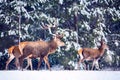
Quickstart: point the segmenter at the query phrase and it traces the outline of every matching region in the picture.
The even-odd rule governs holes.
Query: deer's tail
[[[81,54],[82,54],[83,49],[81,47],[78,51],[79,56]]]
[[[13,49],[16,47],[14,46],[10,47],[8,50],[8,54],[13,54]]]

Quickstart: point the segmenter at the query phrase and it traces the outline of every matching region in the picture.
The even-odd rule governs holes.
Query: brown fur
[[[6,63],[6,68],[5,68],[7,71],[9,63],[15,58],[16,58],[16,60],[15,65],[18,66],[18,59],[21,55],[21,53],[19,48],[16,44],[16,46],[12,46],[8,49],[8,53],[10,57],[9,58]],[[27,62],[28,66],[27,64],[26,68],[29,67],[29,64],[32,70],[32,64],[29,63],[31,63],[31,59],[27,58]],[[23,49],[27,42],[22,42],[18,45],[21,45],[22,49]],[[14,55],[14,53],[15,53],[15,54]]]
[[[48,55],[54,52],[55,52],[56,48],[59,46],[64,46],[65,45],[64,42],[62,42],[59,38],[55,37],[54,39],[48,42],[42,41],[29,42],[25,43],[26,45],[25,46],[23,45],[24,46],[23,48],[20,44],[22,43],[19,44],[19,48],[21,52],[21,55],[19,57],[20,66],[22,69],[23,59],[27,57],[32,58],[40,58],[40,60],[38,64],[38,70],[40,66],[42,60],[44,60],[50,70],[50,66],[48,60]],[[17,52],[14,52],[14,54],[17,54]]]
[[[5,69],[7,70],[9,64],[14,58],[13,51],[16,46],[12,46],[8,49],[8,53],[10,57],[9,58],[6,63],[6,68]]]
[[[88,61],[93,60],[92,70],[94,68],[95,64],[96,64],[99,69],[98,60],[101,59],[99,58],[103,56],[105,49],[109,48],[108,47],[104,42],[105,41],[101,41],[101,45],[100,48],[96,49],[88,48],[83,48],[78,50],[78,53],[80,56],[79,64],[85,60]],[[86,68],[85,67],[85,69],[86,69]]]
[[[8,50],[8,54],[12,54],[13,48],[14,50],[15,46],[11,46]]]

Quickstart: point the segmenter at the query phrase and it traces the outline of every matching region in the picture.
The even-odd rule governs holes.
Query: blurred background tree
[[[51,32],[54,33],[60,33],[64,34],[63,40],[66,44],[66,47],[57,50],[56,53],[49,56],[50,60],[51,66],[55,65],[59,65],[63,66],[64,69],[68,69],[72,70],[75,69],[77,61],[78,61],[77,49],[81,47],[86,47],[95,48],[99,46],[100,46],[99,42],[102,36],[104,39],[109,47],[109,51],[107,51],[103,58],[100,61],[100,65],[102,69],[110,67],[114,70],[120,67],[120,52],[119,54],[120,47],[119,43],[120,43],[120,13],[120,7],[119,0],[0,0],[0,69],[3,70],[5,66],[5,62],[8,58],[7,51],[8,48],[13,45],[17,45],[19,40],[19,36],[21,41],[36,41],[40,39],[40,38],[44,40],[49,40],[50,30],[45,28],[49,26],[47,25],[52,25]],[[20,25],[20,35],[19,32],[19,20],[21,20]],[[54,22],[56,22],[55,28],[54,26]],[[34,59],[33,62],[35,62]],[[14,67],[11,68],[14,69]]]

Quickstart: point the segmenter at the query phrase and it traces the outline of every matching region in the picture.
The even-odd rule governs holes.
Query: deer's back
[[[46,55],[46,53],[47,53],[49,49],[48,48],[48,43],[43,41],[39,42],[38,41],[36,42],[30,42],[27,44],[26,45],[23,50],[24,56],[27,56],[32,54],[33,57],[38,57],[42,55]]]
[[[98,57],[99,55],[100,57],[100,51],[97,49],[88,48],[84,48],[83,51],[83,53],[82,53],[85,58],[93,59]]]

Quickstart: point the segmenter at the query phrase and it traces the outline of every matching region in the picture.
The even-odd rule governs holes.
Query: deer
[[[11,46],[8,50],[8,53],[10,57],[9,58],[6,62],[6,65],[5,70],[8,70],[8,66],[11,61],[15,58],[16,58],[15,63],[15,67],[16,65],[17,69],[19,69],[17,66],[19,65],[18,58],[17,56],[21,55],[21,53],[19,47],[21,48],[21,51],[24,47],[29,41],[24,41],[26,42],[21,42],[18,47],[18,45]],[[30,69],[33,70],[32,63],[32,58],[31,60],[29,57],[25,58],[26,60],[27,58],[27,66],[24,68],[27,69],[30,65]],[[42,39],[39,39],[39,41],[42,41]],[[15,51],[16,53],[14,55],[14,53]],[[14,51],[14,52],[13,52],[13,51]]]
[[[23,70],[22,68],[23,64],[23,60],[26,58],[32,58],[30,59],[35,58],[40,58],[40,61],[38,63],[38,69],[37,67],[38,71],[42,61],[43,59],[44,61],[47,65],[49,70],[51,70],[50,65],[48,59],[48,55],[54,53],[58,47],[65,46],[65,43],[64,42],[60,40],[60,36],[54,36],[53,39],[47,42],[48,41],[31,41],[27,42],[27,44],[23,47],[20,45],[21,43],[17,46],[19,47],[15,47],[19,49],[19,52],[16,50],[14,48],[13,53],[13,55],[17,58],[19,62],[18,61],[19,66],[18,64],[17,67]],[[17,53],[21,53],[19,54]]]
[[[96,67],[99,71],[100,70],[98,60],[99,62],[99,60],[104,54],[106,49],[108,49],[108,47],[106,43],[105,43],[103,39],[102,38],[100,44],[101,42],[101,44],[99,48],[98,49],[88,48],[81,48],[78,50],[78,54],[80,57],[78,64],[79,66],[81,62],[82,64],[85,60],[88,61],[93,61],[91,70],[93,70],[96,65]],[[86,70],[86,66],[84,63],[84,67]]]
[[[42,60],[44,60],[47,65],[50,71],[50,66],[48,60],[48,55],[54,53],[57,47],[63,46],[66,44],[60,40],[60,37],[62,36],[58,36],[58,35],[54,37],[53,40],[52,40],[48,42],[42,40],[38,41],[34,41],[36,42],[32,41],[20,42],[19,45],[14,48],[12,52],[16,59],[16,64],[18,65],[16,65],[18,69],[22,66],[23,62],[23,59],[26,57],[28,61],[28,63],[32,65],[32,63],[30,59],[34,58],[38,58],[39,56],[40,60],[38,64],[38,69],[40,65]],[[50,25],[43,25],[46,26],[42,28],[44,29],[49,29],[49,33],[52,34],[51,29],[51,28],[56,26],[56,20],[54,25],[53,26],[50,22]],[[7,65],[8,65],[10,61],[8,61]],[[31,50],[31,52],[27,51],[30,50]],[[37,44],[34,46],[32,45]],[[26,69],[28,67],[27,65]]]
[[[18,54],[19,56],[21,54],[19,49],[17,45],[13,45],[15,46],[11,46],[8,50],[8,53],[10,57],[9,58],[6,63],[6,66],[5,68],[7,71],[9,63],[15,58],[14,53],[13,55],[13,50],[15,50]],[[27,66],[24,68],[27,69],[30,65],[30,69],[33,70],[32,66],[32,62],[30,58],[26,58],[27,60]],[[22,46],[23,48],[27,42],[23,42],[19,44]],[[18,63],[18,59],[16,58],[15,64],[17,67]]]

